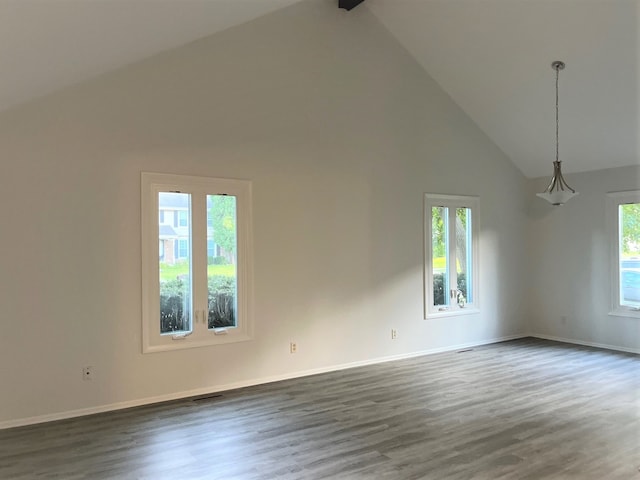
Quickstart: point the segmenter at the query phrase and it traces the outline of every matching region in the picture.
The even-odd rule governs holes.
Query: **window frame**
[[[424,213],[423,217],[424,227],[424,296],[424,319],[473,314],[479,313],[480,309],[479,292],[479,246],[480,220],[479,196],[473,196],[424,193]],[[471,288],[473,292],[473,301],[468,303],[462,308],[456,304],[448,306],[445,311],[442,306],[434,306],[433,282],[432,221],[432,207],[467,208],[471,209],[471,231],[472,239],[470,248],[472,255],[471,263],[472,267],[472,275],[466,280],[471,282]],[[449,251],[449,258],[447,258],[447,268],[455,268],[455,249]],[[449,230],[453,232],[452,226],[448,225]]]
[[[251,181],[230,179],[145,172],[141,172],[141,230],[142,282],[142,352],[148,353],[239,342],[251,340],[253,335],[252,294],[252,218]],[[188,222],[192,238],[190,248],[192,257],[191,274],[193,305],[192,331],[187,334],[160,334],[159,243],[158,192],[178,192],[191,194],[192,210]],[[206,195],[228,195],[236,197],[237,262],[236,266],[237,298],[236,327],[208,329],[207,259],[207,214]]]
[[[609,315],[636,318],[640,318],[640,307],[637,307],[621,304],[620,299],[620,273],[619,269],[620,261],[620,229],[619,206],[632,203],[640,203],[640,190],[629,190],[631,191],[611,192],[606,194],[606,210],[605,210],[607,230],[610,237],[610,278],[611,282],[610,303],[610,308]]]

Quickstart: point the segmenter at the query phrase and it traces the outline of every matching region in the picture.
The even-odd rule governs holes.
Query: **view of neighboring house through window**
[[[455,313],[459,314],[477,309],[477,237],[477,211],[478,199],[474,197],[425,194],[425,312],[426,316]]]
[[[608,194],[608,205],[607,214],[609,219],[612,236],[612,313],[634,316],[639,316],[640,308],[640,190],[630,192],[620,192]]]
[[[160,333],[175,332],[186,332],[191,331],[191,303],[186,300],[191,298],[191,262],[189,256],[189,246],[191,234],[190,229],[177,227],[173,221],[175,209],[182,208],[186,216],[190,214],[191,195],[187,193],[169,192],[158,192],[158,204],[159,214],[158,237],[160,248],[159,257],[160,307]],[[172,220],[170,224],[164,222],[165,217]],[[170,212],[169,216],[165,212]]]
[[[143,315],[144,351],[151,351],[245,340],[249,338],[251,324],[248,309],[248,278],[250,215],[250,184],[244,181],[144,173],[142,177],[143,201],[143,244],[145,248],[143,266]],[[149,222],[152,217],[157,223]]]

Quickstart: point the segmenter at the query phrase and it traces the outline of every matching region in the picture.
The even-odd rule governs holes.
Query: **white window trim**
[[[451,195],[424,193],[424,212],[423,216],[424,228],[424,269],[423,273],[424,285],[424,318],[428,319],[453,316],[476,314],[480,312],[479,263],[479,240],[480,226],[479,197],[472,196]],[[472,209],[472,270],[473,302],[467,304],[464,308],[460,308],[456,305],[451,306],[448,310],[443,311],[433,305],[433,279],[431,274],[433,265],[432,246],[432,225],[431,210],[433,206],[458,207],[463,207]]]
[[[226,179],[141,172],[142,288],[142,347],[143,353],[157,352],[239,342],[250,340],[253,336],[252,241],[251,182],[244,180]],[[159,308],[159,289],[158,194],[162,191],[177,191],[199,195],[224,194],[236,196],[237,260],[237,326],[233,328],[208,330],[207,325],[207,299],[194,290],[193,333],[178,340],[173,335],[160,335]],[[191,227],[194,241],[204,244],[205,261],[206,259],[206,235],[207,227],[206,208],[204,204],[200,206],[193,204]],[[206,278],[206,260],[203,266],[193,263],[192,277]],[[202,216],[202,220],[195,219]]]
[[[632,307],[620,304],[619,248],[619,235],[620,231],[619,218],[619,205],[631,203],[640,203],[640,190],[613,192],[606,194],[606,224],[610,239],[610,250],[611,308],[608,315],[615,316],[635,318],[640,318],[640,311]]]

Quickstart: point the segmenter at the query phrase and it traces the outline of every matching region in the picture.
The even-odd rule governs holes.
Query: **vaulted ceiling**
[[[553,60],[564,60],[568,67],[560,75],[560,129],[561,157],[565,173],[640,164],[640,0],[368,0],[344,15],[373,14],[439,84],[528,177],[548,176],[555,153],[555,74],[550,65]],[[0,111],[59,89],[253,19],[301,1],[324,1],[337,8],[338,0],[23,0],[0,1]]]

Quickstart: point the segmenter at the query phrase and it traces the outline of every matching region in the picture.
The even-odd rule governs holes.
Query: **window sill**
[[[219,335],[205,339],[193,339],[188,338],[179,340],[175,340],[170,343],[165,343],[143,346],[143,354],[161,352],[194,348],[207,347],[226,344],[243,342],[252,340],[251,336],[245,333],[238,332],[228,335]]]
[[[427,314],[426,319],[438,318],[445,317],[459,316],[475,314],[479,314],[480,310],[476,308],[465,308],[463,309],[459,309],[444,311],[440,311]]]
[[[630,318],[640,318],[640,310],[636,310],[627,308],[618,308],[608,312],[609,317],[610,316]]]

